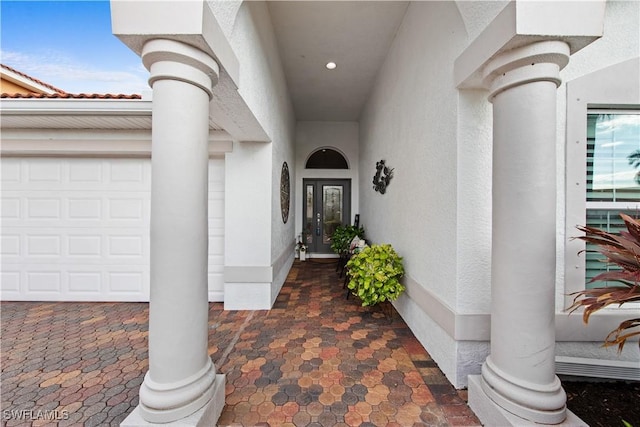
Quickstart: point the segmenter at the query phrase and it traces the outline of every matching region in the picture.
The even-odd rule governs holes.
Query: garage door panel
[[[14,183],[19,183],[21,180],[22,168],[22,164],[20,161],[4,162],[3,160],[2,168],[0,168],[0,178],[3,186]]]
[[[26,236],[26,256],[31,258],[35,257],[60,258],[62,254],[62,246],[61,242],[62,240],[60,235],[34,233]]]
[[[77,294],[80,295],[94,295],[98,300],[103,293],[103,273],[100,271],[69,271],[68,276],[68,281],[67,286],[69,295]]]
[[[61,162],[54,159],[34,159],[33,161],[27,163],[27,182],[32,183],[39,183],[46,182],[47,185],[62,184],[62,173],[63,169],[66,165],[66,162]]]
[[[109,179],[111,183],[126,183],[127,185],[136,184],[143,186],[147,188],[150,181],[150,169],[148,166],[134,160],[124,160],[117,163],[110,162],[109,167]]]
[[[61,200],[58,198],[53,198],[49,197],[45,198],[34,197],[26,199],[26,220],[32,220],[57,220],[61,219]]]
[[[62,272],[53,268],[49,270],[33,271],[26,272],[25,292],[31,294],[50,294],[54,297],[60,294],[62,290]]]
[[[219,256],[224,254],[224,236],[220,236],[210,235],[209,238],[209,257],[218,255]]]
[[[20,257],[21,253],[20,235],[16,234],[8,235],[10,234],[3,234],[0,238],[0,247],[3,258],[8,257]]]
[[[126,198],[113,198],[108,201],[109,208],[108,209],[108,220],[123,221],[143,221],[143,200],[140,198],[134,198],[128,197]]]
[[[8,220],[19,219],[21,214],[21,201],[20,197],[9,197],[8,198],[6,194],[1,200],[2,205],[1,210],[2,220]]]
[[[38,300],[61,301],[148,301],[149,295],[149,272],[147,268],[140,269],[135,266],[119,265],[88,265],[84,266],[60,264],[42,264],[31,267],[30,271],[24,272],[13,270],[9,267],[2,272],[2,284],[0,288],[3,300]]]
[[[224,301],[224,257],[223,253],[214,256],[210,251],[209,256],[209,269],[208,273],[209,293],[209,301],[213,301],[220,302]]]
[[[150,277],[149,269],[150,247],[149,232],[151,171],[149,159],[72,159],[2,158],[2,281],[0,285],[0,297],[5,300],[98,301],[148,301]],[[212,159],[210,163],[209,210],[210,247],[209,266],[209,295],[212,301],[222,301],[224,286],[224,159]]]
[[[104,192],[100,198],[95,195],[84,195],[80,192],[73,192],[63,191],[55,192],[56,197],[51,197],[52,192],[32,191],[3,191],[2,204],[2,219],[12,226],[65,227],[139,227],[148,228],[150,209],[150,198],[149,194],[140,193]],[[20,208],[25,205],[25,209]]]
[[[57,230],[60,234],[54,234],[50,232],[51,228],[41,227],[14,227],[11,234],[5,232],[2,236],[2,253],[7,256],[3,259],[3,265],[19,262],[23,262],[28,258],[29,262],[49,262],[52,257],[64,263],[65,262],[80,264],[86,263],[93,264],[97,262],[107,264],[130,263],[135,262],[143,264],[148,262],[150,244],[148,230],[135,228],[61,228]]]
[[[103,200],[102,198],[87,197],[76,197],[70,196],[66,201],[68,219],[73,220],[91,220],[98,221],[102,218]]]
[[[108,292],[111,294],[127,294],[129,293],[138,294],[142,292],[144,287],[144,274],[139,271],[123,271],[119,272],[113,271],[108,272]]]
[[[69,234],[67,237],[67,254],[69,257],[90,258],[101,258],[104,252],[103,247],[103,236],[94,234],[89,234],[85,235],[79,234]]]
[[[89,159],[77,162],[71,161],[63,165],[68,169],[68,177],[69,183],[90,183],[92,184],[104,182],[103,171],[103,161],[99,160],[87,160]]]
[[[12,190],[17,188],[22,189],[28,184],[28,189],[36,191],[57,191],[61,190],[82,191],[95,190],[110,191],[138,191],[145,192],[149,190],[151,180],[150,161],[142,159],[43,159],[31,158],[27,159],[13,158],[3,159],[3,164],[1,177],[3,189]]]
[[[16,270],[12,270],[3,268],[0,277],[1,278],[0,285],[0,293],[2,293],[2,296],[11,295],[16,296],[20,295],[20,286],[21,280],[20,275],[21,275],[20,271]]]
[[[120,235],[111,235],[108,239],[108,256],[120,258],[123,257],[143,257],[143,240],[142,236]]]

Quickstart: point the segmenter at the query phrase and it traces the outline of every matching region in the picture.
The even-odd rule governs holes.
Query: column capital
[[[487,63],[482,72],[482,84],[489,89],[489,101],[493,101],[494,96],[513,87],[537,81],[552,81],[557,87],[561,84],[560,70],[566,66],[569,61],[570,51],[569,45],[562,41],[541,41],[516,48],[499,54]]]
[[[208,94],[209,99],[213,97],[212,88],[217,84],[220,71],[217,62],[206,53],[190,45],[177,41],[165,39],[151,39],[144,44],[141,55],[143,64],[150,72],[149,84],[152,88],[155,81],[167,79],[181,81],[198,87]]]
[[[543,41],[562,41],[569,45],[570,55],[575,53],[603,35],[606,0],[580,1],[564,1],[510,0],[504,8],[464,50],[454,63],[454,77],[458,89],[486,89],[482,81],[482,73],[487,64],[503,53]]]

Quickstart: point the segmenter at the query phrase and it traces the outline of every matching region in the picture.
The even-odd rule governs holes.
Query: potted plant
[[[590,315],[599,310],[612,304],[619,306],[631,302],[640,301],[640,221],[624,214],[620,214],[628,231],[621,231],[619,235],[613,234],[590,226],[578,226],[577,228],[586,234],[577,238],[597,246],[599,252],[606,257],[606,262],[618,266],[618,269],[602,273],[594,277],[590,282],[599,281],[617,282],[615,286],[596,287],[570,294],[575,295],[573,303],[569,308],[571,313],[580,307],[584,307],[583,318],[584,324],[588,323]],[[640,335],[640,318],[633,318],[621,322],[618,327],[609,333],[605,339],[604,346],[610,346],[617,345],[620,353],[629,338]]]
[[[295,249],[296,254],[296,258],[298,258],[302,261],[306,261],[306,254],[308,247],[305,243],[303,243],[306,238],[306,236],[303,232],[301,235],[298,235],[297,241]]]
[[[338,226],[332,235],[331,240],[331,248],[336,254],[341,255],[348,251],[350,244],[354,237],[364,238],[365,231],[363,227],[358,227],[351,225],[342,225]]]
[[[351,225],[341,225],[336,228],[331,238],[331,248],[335,253],[339,255],[336,271],[340,270],[340,278],[342,276],[346,263],[349,258],[349,251],[351,243],[355,237],[364,238],[365,231],[363,227],[358,227]]]
[[[366,247],[360,252],[352,257],[347,264],[349,277],[348,288],[361,299],[363,306],[371,306],[386,301],[394,301],[406,289],[399,280],[404,274],[402,258],[398,255],[390,244],[381,244]]]
[[[305,261],[306,260],[306,256],[307,246],[303,244],[300,244],[299,248],[300,258],[301,261]]]
[[[299,254],[299,258],[301,261],[305,261],[306,259],[307,245],[306,245],[300,241],[297,244],[297,250]]]

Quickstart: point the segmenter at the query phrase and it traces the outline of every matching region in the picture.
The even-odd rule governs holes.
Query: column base
[[[194,413],[184,418],[168,423],[152,423],[145,420],[141,415],[140,406],[137,406],[120,425],[123,427],[142,427],[153,426],[208,427],[217,425],[218,420],[225,405],[225,384],[226,382],[224,374],[216,374],[215,379],[212,385],[212,397],[204,406]]]
[[[492,426],[536,426],[543,425],[519,417],[507,411],[495,403],[485,392],[482,386],[482,380],[481,375],[470,375],[468,378],[468,390],[469,406],[478,417],[483,425]],[[560,423],[552,425],[564,427],[588,427],[588,425],[569,410],[566,410],[566,419]]]

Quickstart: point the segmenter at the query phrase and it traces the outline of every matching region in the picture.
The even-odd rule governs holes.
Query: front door
[[[308,246],[308,252],[323,254],[331,253],[331,237],[338,226],[349,224],[351,215],[350,210],[350,203],[351,199],[350,190],[351,180],[347,179],[336,180],[332,179],[303,179],[304,202],[303,216],[304,224],[303,228],[304,238]]]

